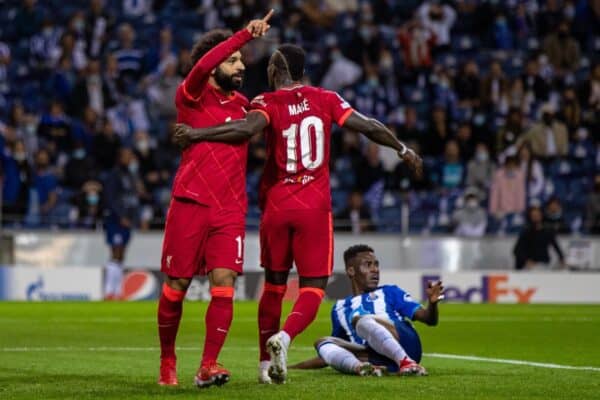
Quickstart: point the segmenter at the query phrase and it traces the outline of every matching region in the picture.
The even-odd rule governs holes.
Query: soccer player
[[[206,332],[202,361],[195,378],[196,385],[200,387],[225,384],[229,379],[231,373],[217,363],[217,358],[224,343],[232,320],[235,277],[242,272],[245,217],[247,206],[245,175],[247,143],[228,144],[203,142],[195,144],[184,151],[174,182],[171,202],[167,216],[160,268],[166,276],[158,306],[158,326],[161,349],[161,359],[159,385],[177,385],[175,341],[182,312],[182,303],[193,276],[197,274],[208,275],[211,291],[211,300],[205,316]],[[177,90],[175,100],[178,112],[177,121],[195,127],[205,127],[244,117],[249,104],[247,99],[236,91],[242,84],[244,68],[239,49],[253,38],[263,36],[269,28],[268,21],[273,12],[271,11],[261,20],[253,20],[243,29],[233,35],[229,31],[213,30],[203,35],[193,49],[191,55],[194,66]]]
[[[290,367],[301,369],[319,368],[328,365],[343,373],[361,375],[381,375],[382,367],[389,372],[396,372],[401,375],[427,375],[426,369],[417,363],[421,360],[422,351],[419,337],[409,320],[419,321],[431,326],[438,324],[438,303],[443,297],[443,287],[441,282],[430,283],[426,290],[428,297],[428,304],[425,309],[407,293],[397,286],[393,285],[379,286],[379,262],[372,248],[366,245],[355,245],[347,249],[344,254],[346,272],[351,282],[353,294],[335,303],[331,313],[333,329],[331,336],[318,339],[314,344],[319,357],[299,363]]]
[[[175,138],[183,146],[198,140],[244,142],[254,134],[265,130],[267,159],[260,187],[259,200],[262,213],[260,230],[261,264],[265,270],[265,287],[259,303],[259,330],[260,352],[259,383],[284,383],[287,375],[287,353],[290,342],[310,324],[316,316],[333,265],[333,237],[329,175],[330,136],[332,124],[359,131],[375,142],[396,149],[399,155],[417,174],[421,173],[422,159],[402,143],[379,121],[361,115],[336,93],[321,88],[303,85],[301,81],[303,77],[305,53],[300,47],[287,44],[279,47],[270,58],[268,69],[269,86],[276,91],[257,96],[251,103],[251,109],[245,118],[207,129],[192,129],[184,125],[177,125]],[[280,331],[280,322],[282,300],[287,287],[287,278],[293,262],[296,266],[299,277],[300,294]]]

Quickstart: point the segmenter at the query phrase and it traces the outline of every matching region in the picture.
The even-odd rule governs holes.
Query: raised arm
[[[443,287],[441,281],[433,283],[429,282],[426,292],[428,296],[428,304],[426,308],[420,308],[415,312],[413,316],[413,320],[419,321],[431,326],[437,325],[439,316],[438,309],[438,303],[443,297]]]
[[[183,83],[185,92],[193,98],[199,98],[212,70],[218,66],[252,39],[263,36],[270,27],[267,23],[273,14],[273,10],[271,10],[263,19],[250,21],[247,27],[237,32],[232,36],[214,47],[198,60],[189,73]]]
[[[269,124],[262,112],[250,111],[244,119],[232,120],[220,125],[204,128],[192,128],[184,124],[176,124],[173,141],[182,148],[187,148],[191,143],[202,141],[220,142],[231,143],[247,140],[255,134],[262,132],[264,128]]]
[[[372,141],[376,143],[396,150],[400,158],[405,162],[417,177],[422,176],[423,166],[422,159],[411,149],[397,139],[393,133],[382,123],[374,118],[370,118],[354,110],[344,122],[343,127],[351,129],[360,132]]]

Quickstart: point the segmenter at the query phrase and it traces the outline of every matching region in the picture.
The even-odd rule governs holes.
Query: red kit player
[[[198,141],[216,141],[244,143],[254,133],[265,130],[267,159],[260,187],[260,202],[262,213],[260,231],[261,263],[265,270],[265,286],[259,305],[260,370],[259,381],[263,383],[284,383],[287,375],[287,351],[291,340],[306,328],[315,318],[329,277],[332,271],[333,255],[333,237],[329,165],[331,127],[333,123],[361,132],[372,141],[396,149],[399,155],[417,174],[421,174],[422,164],[420,157],[402,143],[379,121],[361,115],[336,93],[320,88],[302,85],[305,53],[301,48],[293,45],[282,45],[271,57],[268,68],[269,85],[276,91],[257,96],[251,103],[251,110],[244,119],[205,129],[192,129],[184,124],[176,127],[176,139],[183,145]],[[281,304],[287,286],[287,277],[294,261],[299,275],[300,293],[289,316],[280,331]]]
[[[204,143],[195,144],[184,151],[174,182],[172,197],[166,222],[161,264],[165,279],[158,307],[158,326],[161,348],[160,385],[177,385],[175,341],[182,312],[182,303],[193,276],[198,274],[209,275],[211,298],[205,317],[206,334],[201,364],[194,382],[200,387],[225,384],[231,373],[216,363],[232,321],[234,286],[237,275],[242,272],[245,219],[247,208],[245,173],[247,154],[247,143]],[[272,10],[264,19],[251,21],[246,28],[232,35],[229,31],[216,30],[206,33],[193,48],[191,56],[195,66],[177,89],[175,101],[178,113],[178,122],[197,128],[221,124],[232,119],[243,118],[249,106],[247,99],[236,91],[242,84],[244,69],[239,49],[254,37],[261,37],[269,28],[268,21],[272,14]]]

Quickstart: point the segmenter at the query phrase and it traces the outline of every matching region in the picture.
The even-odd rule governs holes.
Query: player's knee
[[[218,268],[209,272],[209,279],[212,287],[234,287],[237,274],[235,271],[225,268]]]
[[[191,283],[192,278],[179,278],[171,277],[167,276],[165,282],[168,286],[175,290],[180,291],[187,291],[187,290]]]

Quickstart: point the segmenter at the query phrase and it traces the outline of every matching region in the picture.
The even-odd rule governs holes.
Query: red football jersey
[[[191,199],[199,203],[219,208],[246,211],[247,207],[246,182],[247,142],[235,144],[200,142],[191,146],[183,152],[181,161],[173,184],[173,196]],[[177,121],[195,128],[215,126],[230,120],[244,118],[249,104],[247,99],[237,91],[230,98],[208,83],[210,72],[253,37],[245,28],[227,40],[216,46],[199,60],[177,90],[175,99],[177,110]]]
[[[277,210],[317,209],[331,210],[330,174],[329,169],[331,128],[334,122],[341,126],[353,110],[349,104],[336,93],[317,87],[299,85],[256,96],[251,103],[252,111],[262,112],[270,123],[265,130],[266,148],[267,156],[259,194],[261,208]]]

